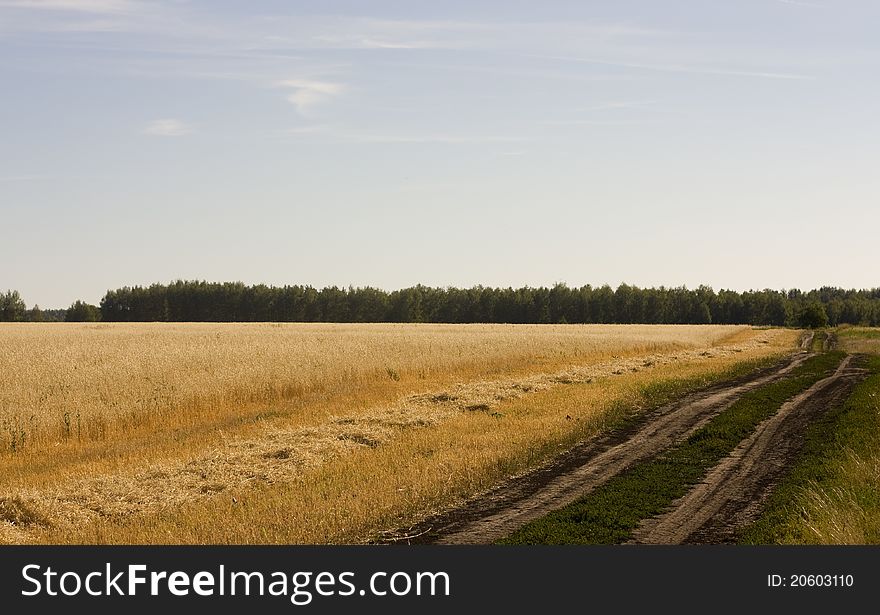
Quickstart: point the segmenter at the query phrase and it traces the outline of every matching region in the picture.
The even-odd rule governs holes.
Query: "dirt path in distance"
[[[682,441],[732,404],[745,393],[782,378],[811,355],[802,351],[776,366],[736,380],[713,386],[686,396],[649,413],[630,428],[585,442],[538,469],[511,479],[489,492],[473,498],[460,507],[425,521],[398,536],[389,537],[389,541],[416,543],[455,544],[488,544],[508,535],[525,524],[573,502],[637,462],[647,459]]]
[[[818,382],[782,406],[778,412],[761,423],[753,434],[709,472],[705,479],[677,501],[669,512],[643,522],[634,534],[633,543],[648,544],[712,543],[735,541],[737,530],[757,518],[766,499],[801,447],[809,424],[822,412],[841,403],[848,397],[855,385],[867,375],[867,370],[852,366],[853,355],[845,358],[834,374]]]

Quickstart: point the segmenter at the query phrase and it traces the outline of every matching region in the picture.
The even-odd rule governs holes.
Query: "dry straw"
[[[601,410],[638,383],[683,372],[708,372],[740,360],[778,353],[793,342],[794,332],[718,326],[294,325],[158,324],[72,325],[0,325],[0,417],[4,429],[0,451],[0,541],[21,542],[41,536],[49,540],[214,541],[158,528],[160,535],[97,528],[141,519],[168,520],[179,514],[204,529],[214,526],[216,541],[351,540],[391,515],[417,513],[480,486],[497,473],[500,459],[517,468],[547,454],[548,438],[563,443],[584,427],[555,421],[545,434],[532,433],[560,403],[572,413],[601,420]],[[357,487],[390,481],[387,468],[409,463],[415,453],[406,444],[409,432],[421,434],[416,450],[433,450],[429,439],[451,442],[453,457],[422,458],[424,485],[389,492],[375,484],[368,488],[385,495],[367,505],[349,496],[324,519],[312,519],[313,531],[271,530],[267,520],[251,519],[246,525],[266,525],[256,537],[216,526],[228,522],[226,513],[188,511],[188,507],[238,494],[265,493],[266,515],[274,496],[293,485],[309,485],[310,493],[298,491],[303,516],[318,514],[313,502],[320,492],[332,500],[350,486],[348,459],[374,451],[373,461],[358,465]],[[500,425],[490,451],[461,453],[474,438],[454,435]],[[566,397],[525,413],[513,409],[547,394]]]

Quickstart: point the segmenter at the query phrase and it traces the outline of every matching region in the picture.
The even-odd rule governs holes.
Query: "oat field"
[[[357,542],[485,488],[495,480],[541,461],[560,447],[601,429],[606,414],[628,400],[635,403],[648,384],[674,378],[710,378],[735,365],[779,355],[795,345],[796,331],[729,326],[614,325],[170,324],[18,324],[0,324],[0,542]]]

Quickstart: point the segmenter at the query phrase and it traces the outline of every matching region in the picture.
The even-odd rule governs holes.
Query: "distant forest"
[[[849,290],[827,287],[807,292],[765,290],[740,292],[700,287],[690,290],[684,287],[643,289],[624,284],[614,289],[608,286],[571,288],[561,283],[551,287],[497,288],[477,287],[466,289],[419,286],[389,292],[373,288],[352,288],[296,286],[272,287],[263,285],[247,286],[241,283],[211,283],[199,281],[179,281],[145,287],[125,287],[107,292],[98,307],[79,301],[66,310],[40,311],[38,307],[28,310],[16,291],[0,294],[0,320],[49,320],[127,322],[163,321],[184,322],[326,322],[553,323],[740,324],[809,327],[845,324],[879,326],[880,322],[880,288],[869,290]]]

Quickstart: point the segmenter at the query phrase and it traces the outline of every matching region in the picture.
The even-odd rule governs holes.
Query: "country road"
[[[776,366],[730,382],[722,383],[688,395],[651,412],[630,428],[585,442],[536,470],[511,479],[489,492],[474,498],[457,508],[427,520],[414,529],[417,537],[408,542],[440,544],[488,544],[504,538],[527,523],[574,502],[636,463],[644,461],[681,442],[748,392],[783,378],[812,355],[807,351],[812,340],[807,337],[801,351]],[[833,375],[820,381],[788,402],[715,467],[665,514],[645,521],[636,530],[633,543],[725,542],[732,539],[736,528],[754,518],[776,481],[799,449],[807,425],[822,410],[842,401],[864,375],[864,370],[852,366],[852,356],[847,356]]]
[[[779,411],[759,425],[758,429],[707,475],[704,481],[694,486],[688,494],[673,504],[673,509],[659,517],[645,521],[636,531],[632,542],[646,544],[712,543],[729,542],[735,540],[735,531],[756,518],[775,484],[800,448],[808,425],[822,412],[843,402],[858,382],[867,375],[867,370],[852,366],[852,355],[843,360],[834,374],[818,382],[782,406]]]

